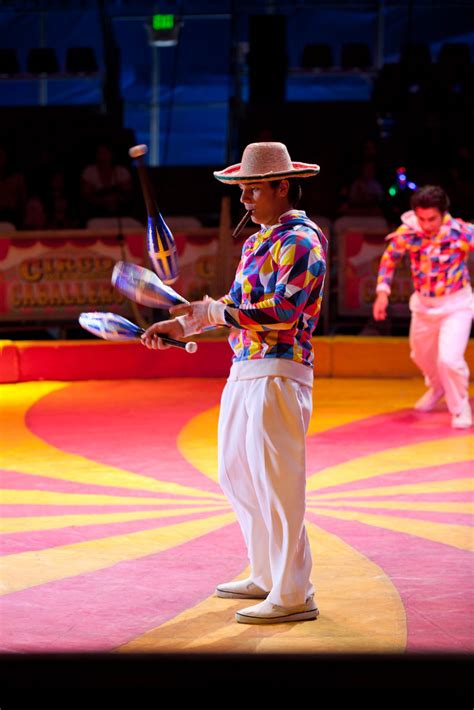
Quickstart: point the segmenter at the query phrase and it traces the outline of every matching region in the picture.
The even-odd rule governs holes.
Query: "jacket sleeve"
[[[231,326],[254,331],[279,330],[291,329],[301,316],[309,300],[316,298],[315,290],[322,285],[325,272],[325,262],[321,245],[308,237],[293,233],[281,242],[279,248],[273,253],[273,259],[277,264],[275,291],[263,300],[255,303],[241,304],[242,285],[230,291],[228,297],[224,297],[226,322]]]
[[[403,228],[396,232],[382,256],[379,267],[376,290],[377,293],[384,292],[390,294],[391,290],[391,284],[396,266],[400,262],[407,250],[407,231]]]
[[[240,304],[242,296],[242,288],[240,280],[242,269],[242,259],[237,269],[235,279],[228,294],[227,294],[222,297],[218,301],[226,305],[233,305],[237,306]]]
[[[461,219],[457,219],[462,231],[461,232],[463,240],[465,240],[468,246],[467,247],[468,251],[474,251],[474,224],[472,223],[465,222]]]

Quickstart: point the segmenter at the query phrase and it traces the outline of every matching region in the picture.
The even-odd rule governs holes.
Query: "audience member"
[[[382,186],[377,178],[377,170],[375,160],[366,160],[362,165],[358,175],[348,187],[343,188],[342,195],[344,200],[340,208],[340,214],[363,215],[380,215],[383,213],[384,191]]]
[[[48,214],[48,228],[55,229],[68,229],[80,227],[77,206],[77,196],[74,200],[74,192],[70,187],[65,173],[63,169],[58,167],[54,169],[49,180],[46,193],[46,203]]]
[[[87,218],[95,216],[113,216],[124,214],[130,203],[131,198],[132,184],[130,172],[124,166],[115,164],[114,156],[110,147],[101,143],[97,148],[96,155],[96,162],[87,166],[83,171],[81,177],[81,192],[85,205]]]
[[[31,196],[26,203],[21,228],[24,230],[43,230],[47,228],[47,216],[45,206],[43,200],[37,196]]]
[[[10,166],[6,149],[0,145],[0,221],[11,222],[17,227],[20,225],[24,206],[26,199],[26,187],[25,180],[22,174]]]

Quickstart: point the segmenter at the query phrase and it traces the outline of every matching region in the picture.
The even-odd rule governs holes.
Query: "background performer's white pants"
[[[314,591],[309,578],[312,564],[309,543],[304,525],[305,501],[305,437],[312,410],[312,388],[285,377],[267,376],[227,382],[222,396],[219,423],[219,481],[238,518],[248,550],[252,581],[260,587],[270,591],[268,599],[275,604],[286,606],[302,604]]]
[[[448,409],[453,414],[459,414],[468,397],[469,370],[464,358],[464,354],[470,335],[473,315],[472,302],[472,293],[470,288],[465,288],[452,295],[438,298],[424,298],[415,292],[410,299],[410,307],[412,311],[412,318],[410,328],[410,337],[411,357],[424,374],[427,385],[435,390],[443,390]]]

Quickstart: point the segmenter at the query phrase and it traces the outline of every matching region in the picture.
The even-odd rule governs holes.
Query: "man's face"
[[[280,215],[288,209],[286,202],[286,194],[287,190],[284,185],[287,181],[282,181],[279,186],[275,189],[266,181],[247,184],[240,184],[239,186],[242,192],[240,200],[251,213],[251,218],[254,223],[269,226],[277,223]]]
[[[415,210],[416,217],[421,228],[427,237],[435,237],[438,233],[442,224],[444,215],[436,208],[427,208],[417,207]]]

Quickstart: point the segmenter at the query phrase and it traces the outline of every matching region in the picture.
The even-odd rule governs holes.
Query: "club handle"
[[[154,218],[159,214],[159,208],[155,198],[149,177],[148,170],[142,158],[136,159],[136,164],[143,196],[145,203],[148,216]]]
[[[196,352],[198,348],[197,343],[193,341],[184,342],[170,337],[166,335],[161,334],[157,335],[163,342],[172,346],[177,347],[183,349],[187,352],[192,354]],[[146,331],[143,329],[140,330],[144,333]]]
[[[165,335],[164,336],[160,335],[159,337],[166,343],[170,345],[184,349],[187,352],[192,353],[196,352],[197,348],[197,344],[193,341],[185,342],[169,337]]]

